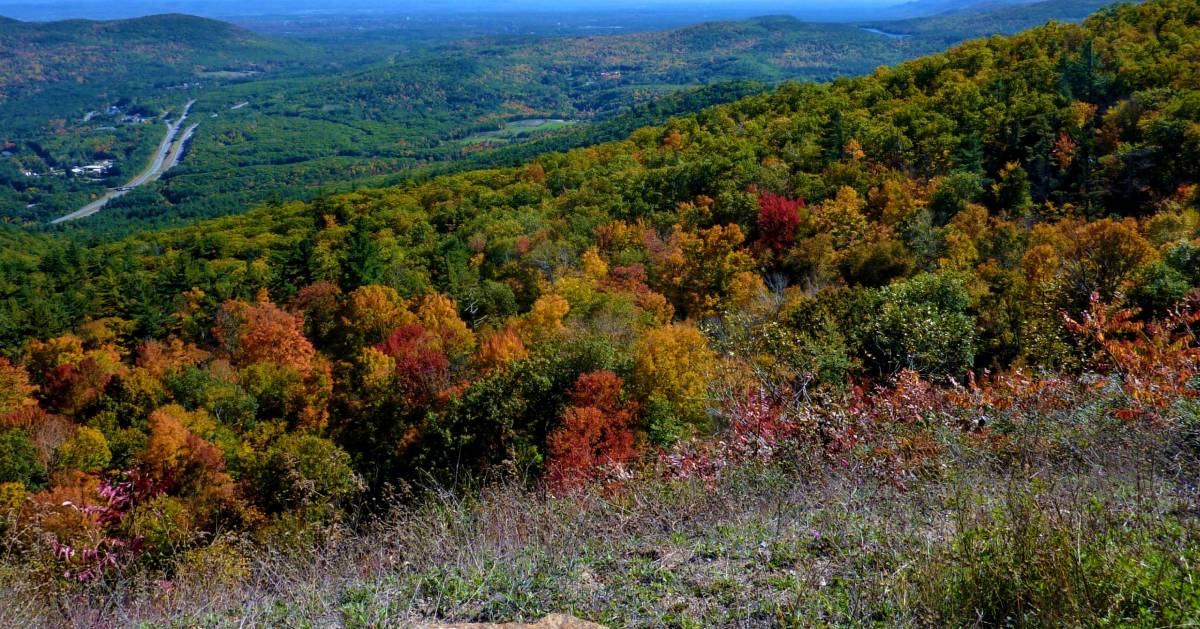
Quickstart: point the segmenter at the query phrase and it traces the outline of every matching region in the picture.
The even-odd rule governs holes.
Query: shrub
[[[88,472],[97,472],[106,468],[110,462],[112,457],[107,440],[99,430],[85,426],[77,429],[74,435],[61,445],[55,452],[55,463],[57,468],[64,469],[72,469]]]
[[[907,281],[888,286],[875,293],[876,304],[867,336],[868,356],[881,374],[892,375],[906,368],[925,375],[938,377],[959,375],[972,366],[974,358],[975,328],[973,316],[969,312],[970,298],[963,280],[955,274],[921,274]]]
[[[1200,552],[1186,527],[1171,519],[1141,521],[1105,511],[1102,503],[1063,505],[1042,504],[1031,487],[1010,491],[1002,507],[970,518],[960,530],[951,545],[920,570],[925,602],[941,625],[1056,627],[1073,626],[1185,626],[1200,612],[1200,584],[1193,579]]]
[[[310,434],[289,434],[274,442],[250,467],[245,477],[258,496],[257,504],[270,514],[292,509],[303,511],[313,519],[330,517],[333,513],[329,508],[340,506],[363,490],[363,482],[354,471],[348,454],[329,440]]]
[[[561,490],[579,487],[610,474],[635,456],[634,437],[631,426],[637,408],[620,401],[623,380],[611,371],[599,371],[581,375],[571,393],[572,405],[565,409],[561,426],[548,436],[547,443],[547,479],[551,486]]]
[[[31,488],[40,486],[46,479],[46,469],[40,461],[38,455],[38,451],[24,431],[16,429],[0,430],[0,483],[19,483]]]

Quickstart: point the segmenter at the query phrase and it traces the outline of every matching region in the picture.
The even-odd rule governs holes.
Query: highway
[[[90,216],[98,212],[110,201],[140,186],[157,180],[168,170],[179,163],[182,156],[184,146],[191,137],[199,123],[193,124],[181,134],[180,131],[195,100],[187,102],[181,115],[176,121],[167,123],[167,130],[162,141],[156,150],[152,161],[144,170],[124,185],[117,188],[107,190],[101,197],[77,210],[53,220],[51,224],[57,224]]]

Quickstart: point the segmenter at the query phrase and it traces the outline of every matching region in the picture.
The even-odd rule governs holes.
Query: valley
[[[231,41],[224,58],[199,70],[164,74],[157,87],[116,78],[106,81],[98,98],[66,110],[51,81],[34,91],[15,81],[8,90],[23,101],[0,102],[0,127],[9,156],[0,162],[0,220],[28,227],[62,223],[58,218],[92,216],[95,200],[121,184],[118,173],[137,169],[158,142],[140,130],[105,131],[102,124],[56,124],[54,120],[82,120],[87,112],[120,102],[147,111],[166,109],[180,94],[196,99],[197,116],[207,121],[195,131],[186,163],[138,193],[107,198],[103,215],[71,226],[127,231],[143,224],[165,225],[239,212],[274,199],[310,198],[358,182],[373,185],[494,159],[482,155],[565,129],[565,125],[548,125],[536,134],[512,132],[513,121],[541,117],[592,125],[672,93],[722,81],[757,81],[769,85],[788,80],[823,80],[869,72],[881,65],[938,50],[968,36],[952,25],[934,32],[922,26],[926,18],[884,25],[883,36],[852,24],[808,24],[792,18],[763,18],[738,22],[719,22],[666,31],[573,37],[471,35],[465,39],[424,31],[400,45],[383,38],[347,44],[266,38],[216,22],[179,18],[151,18],[144,33],[186,33],[183,42],[200,41],[205,30]],[[1054,17],[1077,20],[1100,2],[1052,0],[1035,12],[1026,6],[991,8],[970,27],[1007,33]],[[101,183],[59,177],[33,182],[19,175],[28,168],[58,168],[75,155],[114,160],[119,168]],[[102,25],[101,33],[137,32],[139,21]],[[366,69],[345,70],[352,62]]]
[[[181,131],[189,112],[196,100],[190,100],[183,108],[179,118],[172,122],[168,122],[166,132],[149,165],[139,174],[123,185],[107,191],[94,201],[75,211],[50,221],[55,224],[87,217],[99,212],[109,201],[148,183],[158,180],[168,170],[176,165],[182,157],[185,147],[198,126],[198,122]]]
[[[665,0],[623,22],[588,0],[525,7],[501,20],[482,4],[412,20],[335,0],[321,13],[244,16],[262,32],[186,15],[40,23],[1,20],[0,108],[0,627],[677,628],[872,627],[1191,627],[1200,616],[1200,57],[1200,0],[997,2],[926,0],[891,6],[822,2],[811,9],[858,19],[826,24],[781,16],[698,19],[739,6]],[[212,13],[232,0],[169,0]],[[74,0],[108,16],[136,6]]]

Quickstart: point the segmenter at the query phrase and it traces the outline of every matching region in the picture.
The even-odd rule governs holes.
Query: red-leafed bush
[[[431,334],[422,324],[409,324],[396,329],[385,341],[376,346],[377,350],[395,359],[397,379],[404,393],[411,402],[417,403],[427,400],[447,385],[449,380],[449,359],[442,349],[438,338]]]
[[[1077,321],[1064,311],[1061,315],[1068,329],[1093,349],[1092,369],[1118,377],[1126,402],[1115,413],[1123,419],[1161,420],[1164,412],[1180,399],[1198,397],[1193,381],[1200,372],[1200,347],[1193,327],[1200,319],[1200,304],[1195,296],[1168,317],[1148,324],[1135,318],[1133,311],[1107,305],[1102,302],[1098,293],[1092,292],[1088,309]]]
[[[760,210],[757,219],[757,225],[759,233],[759,242],[765,247],[777,252],[787,249],[794,243],[796,232],[801,223],[801,209],[805,207],[805,202],[801,199],[793,199],[771,193],[763,193],[758,200]]]
[[[634,438],[631,425],[637,409],[632,404],[622,403],[620,397],[623,380],[611,371],[600,371],[581,375],[571,393],[572,405],[565,409],[561,426],[549,436],[547,446],[549,456],[547,479],[552,488],[562,491],[578,488],[593,482],[613,477],[621,467],[635,457]]]

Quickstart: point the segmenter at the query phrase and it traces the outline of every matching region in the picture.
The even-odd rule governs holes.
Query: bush
[[[58,447],[55,453],[55,466],[60,469],[72,469],[87,472],[96,472],[105,469],[113,458],[107,440],[99,430],[89,427],[80,427],[71,438]]]
[[[363,488],[362,481],[353,470],[349,455],[329,440],[311,434],[290,434],[281,438],[257,459],[246,475],[259,496],[259,504],[269,513],[277,513],[290,509],[308,512],[314,518],[329,517],[333,512],[328,508],[338,506],[359,493]]]
[[[0,431],[0,483],[20,483],[32,489],[39,486],[46,481],[46,469],[39,460],[37,450],[23,430],[14,429]]]
[[[970,298],[963,280],[957,274],[921,274],[907,281],[885,287],[875,292],[875,306],[867,316],[872,316],[865,342],[868,362],[873,362],[880,375],[892,375],[904,369],[910,369],[931,377],[958,376],[973,365],[975,349],[975,320],[969,311]]]
[[[1138,307],[1144,317],[1155,318],[1164,315],[1168,309],[1177,304],[1186,296],[1189,286],[1187,278],[1167,263],[1157,262],[1142,268],[1135,276],[1128,298],[1131,305]]]
[[[1184,626],[1200,612],[1200,584],[1193,579],[1200,552],[1187,529],[1172,519],[1134,518],[1106,511],[1103,503],[1060,505],[1045,504],[1036,496],[1037,487],[1026,486],[1010,492],[1002,506],[968,521],[943,554],[922,568],[925,600],[940,625],[1055,627],[1087,625],[1092,626]]]

